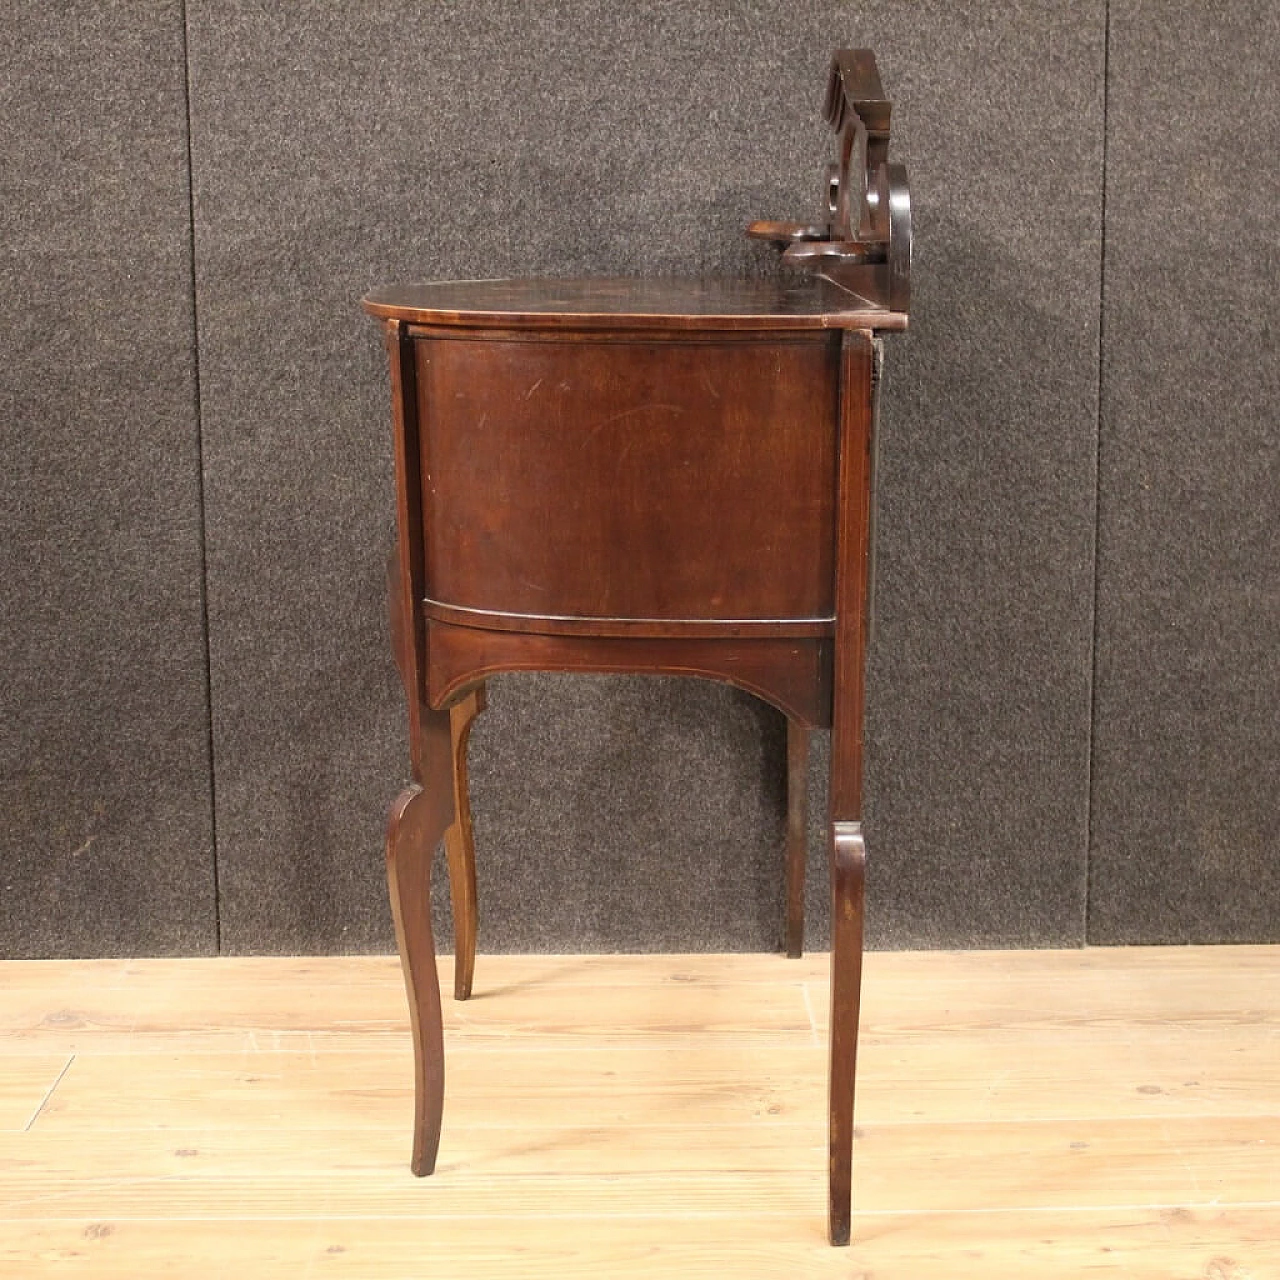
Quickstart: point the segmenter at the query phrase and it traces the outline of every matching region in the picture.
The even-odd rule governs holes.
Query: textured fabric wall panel
[[[385,352],[356,301],[371,285],[422,278],[528,274],[773,271],[771,252],[742,238],[748,219],[816,212],[828,143],[818,113],[829,51],[837,44],[873,45],[894,98],[896,153],[911,166],[919,231],[915,331],[890,345],[882,466],[880,624],[871,676],[871,930],[875,943],[1053,942],[1082,940],[1095,441],[1103,19],[1101,1],[1058,14],[999,4],[964,13],[941,3],[335,5],[279,8],[189,0],[192,103],[215,749],[224,939],[231,950],[385,949],[391,938],[380,865],[382,815],[407,768],[403,712],[383,624],[383,560],[393,525]],[[481,948],[772,947],[779,941],[782,738],[777,717],[730,690],[675,681],[499,679],[471,740],[481,899]],[[816,847],[812,894],[820,905],[825,877]]]
[[[0,955],[204,953],[216,945],[200,563],[197,440],[193,364],[182,15],[177,3],[9,4],[0,33],[0,429],[0,571],[4,586],[0,642]]]
[[[1275,52],[1280,43],[1280,11],[1271,3],[1229,2],[1175,24],[1163,8],[1112,0],[1109,99],[1105,345],[1100,486],[1098,666],[1089,937],[1100,943],[1280,940],[1280,364],[1276,351],[1280,216],[1275,197],[1280,128]]]

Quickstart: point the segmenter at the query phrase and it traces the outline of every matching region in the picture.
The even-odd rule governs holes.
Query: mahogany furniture
[[[412,1016],[417,1071],[412,1171],[431,1173],[442,1127],[443,1067],[440,1000],[430,919],[429,866],[439,840],[445,841],[457,934],[455,999],[470,995],[475,955],[476,897],[465,746],[490,674],[520,670],[674,673],[726,680],[774,704],[788,718],[787,950],[801,949],[805,773],[810,729],[831,727],[830,841],[833,895],[829,1235],[836,1245],[849,1241],[853,1104],[862,952],[865,849],[860,825],[864,654],[868,632],[874,426],[882,331],[906,328],[911,218],[903,172],[887,163],[889,111],[870,52],[842,50],[833,61],[825,114],[839,136],[823,222],[753,224],[751,234],[787,245],[783,260],[802,272],[787,280],[516,280],[426,284],[375,291],[363,305],[383,323],[390,357],[399,537],[389,567],[393,644],[408,696],[413,784],[393,804],[386,838],[389,887]]]

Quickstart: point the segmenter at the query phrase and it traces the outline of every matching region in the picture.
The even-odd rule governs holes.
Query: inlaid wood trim
[[[805,344],[839,339],[840,330],[831,326],[779,331],[762,327],[705,331],[673,327],[653,328],[642,322],[659,318],[638,316],[624,317],[625,323],[607,328],[593,322],[598,318],[570,314],[565,321],[582,321],[581,329],[569,323],[553,328],[539,329],[521,328],[510,323],[512,317],[493,317],[492,322],[481,324],[468,317],[465,323],[406,323],[405,331],[413,339],[539,343],[658,344],[711,346],[765,344],[772,346]]]
[[[786,619],[766,618],[753,619],[639,618],[542,615],[484,610],[441,602],[428,597],[422,602],[427,617],[447,623],[487,630],[553,635],[585,635],[615,637],[657,637],[714,638],[758,636],[820,638],[831,636],[834,630],[835,617]]]

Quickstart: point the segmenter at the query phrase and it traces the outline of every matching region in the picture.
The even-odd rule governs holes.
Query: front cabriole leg
[[[847,1245],[850,1239],[853,1118],[863,950],[866,854],[860,822],[833,822],[831,836],[833,931],[832,935],[829,1106],[830,1110],[829,1233],[832,1245]]]
[[[832,911],[831,1003],[829,1102],[829,1237],[832,1245],[847,1245],[850,1241],[853,1120],[864,933],[865,853],[862,828],[863,718],[869,589],[871,458],[874,424],[874,337],[867,331],[848,331],[842,341],[839,486],[836,573],[836,615],[833,681],[830,803]]]
[[[423,1176],[433,1172],[441,1133],[444,1075],[441,1003],[431,921],[430,869],[434,851],[453,815],[450,775],[443,773],[426,779],[426,787],[413,785],[402,792],[390,808],[386,840],[386,860],[390,900],[409,1003],[415,1062],[415,1114],[411,1168],[414,1175]]]
[[[419,1177],[433,1172],[441,1132],[444,1074],[441,1006],[431,921],[430,869],[435,848],[455,819],[452,745],[449,712],[431,708],[426,697],[428,660],[423,602],[426,592],[421,478],[423,467],[418,419],[415,343],[401,320],[389,320],[385,332],[390,364],[397,499],[397,543],[388,571],[392,644],[408,700],[410,749],[415,783],[400,794],[391,809],[387,825],[386,854],[389,894],[410,1009],[415,1061],[415,1118],[411,1169]]]

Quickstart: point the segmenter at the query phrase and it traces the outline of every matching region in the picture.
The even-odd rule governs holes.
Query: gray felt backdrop
[[[0,393],[3,625],[0,629],[0,954],[386,951],[393,945],[380,859],[383,813],[407,773],[401,698],[385,635],[382,568],[393,525],[386,357],[357,299],[374,285],[425,278],[510,274],[768,272],[772,258],[740,235],[747,220],[814,212],[829,144],[817,114],[831,48],[872,45],[895,106],[895,154],[911,169],[917,238],[912,332],[889,340],[882,430],[878,618],[869,682],[870,939],[878,947],[1280,939],[1280,593],[1275,156],[1280,149],[1274,6],[1233,0],[1181,22],[1184,6],[1100,0],[1062,6],[910,0],[741,3],[257,3],[139,0],[51,5],[22,0],[0,32]],[[484,950],[772,949],[780,942],[783,733],[778,713],[727,687],[669,679],[496,678],[471,751]],[[822,831],[813,826],[809,941],[826,939]],[[819,743],[810,790],[820,807],[826,744]],[[448,944],[447,893],[437,875],[437,921]]]

